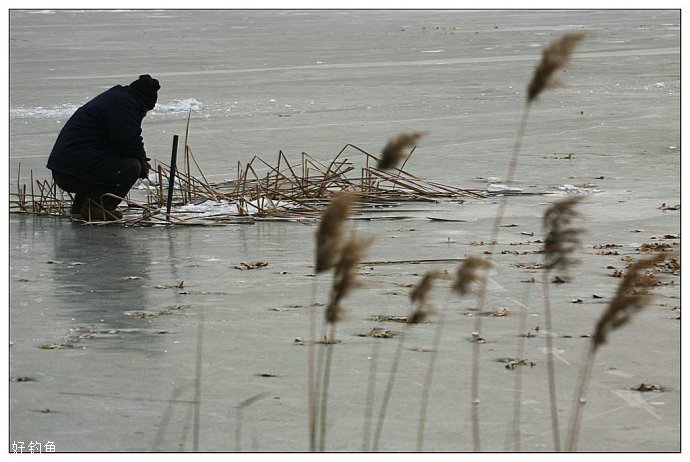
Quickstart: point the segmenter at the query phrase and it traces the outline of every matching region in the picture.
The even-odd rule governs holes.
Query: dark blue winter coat
[[[120,161],[121,157],[132,157],[143,161],[147,159],[142,136],[141,122],[147,111],[128,86],[117,85],[99,95],[78,109],[70,118],[60,132],[47,163],[49,169],[72,175],[82,179],[107,184],[117,184]]]

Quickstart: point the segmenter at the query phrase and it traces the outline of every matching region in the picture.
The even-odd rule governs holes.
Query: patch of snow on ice
[[[186,113],[191,109],[193,111],[198,111],[203,108],[203,104],[194,98],[187,98],[189,99],[177,100],[177,99],[164,103],[158,103],[151,112],[153,114]]]
[[[567,194],[574,195],[578,195],[597,194],[603,192],[600,190],[588,187],[580,187],[568,184],[564,184],[563,186],[560,186],[557,188]]]
[[[234,202],[207,200],[199,204],[187,204],[173,209],[177,214],[177,218],[190,218],[194,217],[201,218],[205,218],[224,215],[239,215],[239,206]],[[246,200],[243,205],[246,213],[250,215],[255,214],[262,210],[270,209],[274,207],[277,209],[292,209],[298,206],[292,202],[272,201],[262,198],[258,200]]]
[[[41,107],[27,108],[23,107],[10,109],[10,117],[15,118],[58,118],[70,116],[75,112],[78,106],[71,104],[61,104],[51,108]]]
[[[496,194],[497,193],[521,193],[523,190],[519,188],[511,187],[503,184],[491,183],[487,188],[487,192]]]

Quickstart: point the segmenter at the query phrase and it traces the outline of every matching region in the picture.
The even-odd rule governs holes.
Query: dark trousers
[[[56,184],[63,190],[75,194],[72,211],[79,210],[88,198],[99,204],[102,203],[104,208],[108,210],[114,210],[121,201],[111,196],[102,196],[108,193],[116,195],[124,198],[141,174],[141,163],[138,159],[132,158],[123,158],[120,162],[120,169],[118,173],[118,185],[107,185],[86,180],[67,174],[61,172],[53,171],[53,178]]]

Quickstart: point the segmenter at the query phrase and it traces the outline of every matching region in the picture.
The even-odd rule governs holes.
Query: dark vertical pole
[[[170,172],[168,192],[167,201],[167,215],[169,219],[172,202],[176,168],[177,151],[179,136],[174,134],[173,141],[172,152],[170,166]]]

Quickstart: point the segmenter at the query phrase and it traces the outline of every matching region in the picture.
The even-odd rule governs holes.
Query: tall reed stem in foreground
[[[518,368],[515,372],[514,384],[513,407],[513,418],[509,427],[512,429],[512,451],[521,452],[521,412],[522,390],[522,368]],[[523,302],[517,302],[521,308],[521,312],[518,331],[516,354],[518,360],[524,358],[524,349],[526,336],[525,332],[528,313],[528,305],[531,289],[531,283],[526,287]]]
[[[239,404],[237,409],[236,426],[235,441],[236,439],[236,452],[242,452],[241,446],[242,434],[242,424],[243,420],[244,410],[252,404],[270,395],[268,392],[261,392],[250,397],[244,400]]]
[[[434,311],[428,301],[429,294],[433,287],[434,282],[441,274],[436,271],[428,271],[422,278],[418,285],[414,287],[410,295],[410,300],[417,305],[407,321],[408,325],[422,322]],[[388,382],[385,390],[379,415],[377,422],[377,426],[372,447],[373,452],[377,451],[385,420],[387,410],[398,369],[407,333],[406,329],[399,337],[398,344],[392,364]]]
[[[314,452],[317,448],[316,436],[317,432],[317,411],[318,389],[315,366],[316,305],[318,286],[318,275],[332,268],[335,264],[341,248],[345,222],[355,201],[355,195],[351,193],[342,193],[333,198],[322,215],[316,235],[316,254],[315,271],[316,275],[312,289],[312,300],[309,306],[308,381],[309,430],[310,440],[310,451]]]
[[[374,341],[372,345],[372,351],[370,359],[369,377],[367,387],[366,398],[363,433],[362,446],[361,452],[367,452],[370,450],[371,438],[371,428],[373,417],[373,409],[374,393],[376,386],[375,380],[377,372],[380,344],[378,341]]]
[[[435,366],[438,357],[440,344],[445,320],[445,315],[443,311],[440,311],[433,339],[431,357],[428,367],[421,399],[416,451],[421,452],[423,448],[427,413]],[[478,272],[491,265],[489,262],[479,257],[469,256],[459,265],[452,289],[458,296],[464,296],[470,293],[472,285],[478,281],[483,277]]]
[[[542,58],[536,69],[527,89],[527,95],[511,156],[505,182],[508,187],[512,185],[517,167],[520,149],[526,130],[529,113],[532,104],[543,91],[556,85],[553,75],[556,71],[566,66],[575,47],[586,35],[582,33],[568,33],[552,43],[542,53]],[[473,451],[477,452],[481,451],[481,443],[479,427],[479,343],[474,342],[473,349],[471,386]],[[497,241],[498,233],[502,223],[507,203],[507,196],[503,195],[500,199],[496,217],[491,234],[489,254],[493,254]],[[477,302],[479,315],[483,310],[486,302],[487,282],[484,278],[479,290]],[[482,317],[478,315],[475,319],[474,331],[477,335],[481,335]]]
[[[665,260],[666,254],[661,253],[649,258],[637,261],[630,266],[619,286],[615,296],[598,320],[596,324],[579,378],[579,384],[576,390],[572,408],[570,426],[566,443],[566,452],[575,452],[581,423],[581,415],[596,353],[601,346],[608,340],[608,335],[631,320],[633,315],[644,308],[649,302],[650,296],[647,288],[654,284],[654,278],[646,276],[643,271]]]
[[[335,342],[336,325],[343,317],[341,302],[350,292],[363,284],[357,279],[357,265],[361,262],[366,251],[373,241],[373,237],[367,236],[361,237],[355,236],[343,245],[340,251],[340,255],[336,264],[333,284],[329,303],[325,313],[325,322],[330,325],[330,335],[326,345],[327,353],[323,374],[322,390],[320,399],[321,409],[319,418],[320,424],[319,452],[325,451],[326,438],[328,395],[333,349]]]
[[[203,341],[204,337],[203,333],[204,323],[204,311],[200,309],[197,334],[196,366],[195,369],[195,389],[194,412],[194,421],[193,448],[194,452],[199,452],[200,421],[201,388],[203,348]]]
[[[544,316],[546,332],[545,340],[547,352],[546,356],[552,428],[554,443],[554,451],[561,452],[560,434],[556,390],[553,337],[554,333],[553,328],[549,289],[551,271],[555,269],[566,271],[575,260],[571,255],[581,246],[581,236],[584,231],[570,226],[572,221],[581,216],[574,208],[583,198],[577,196],[562,200],[547,208],[543,217],[543,226],[546,231],[546,236],[544,240],[544,264],[545,270],[543,274],[544,306]]]

